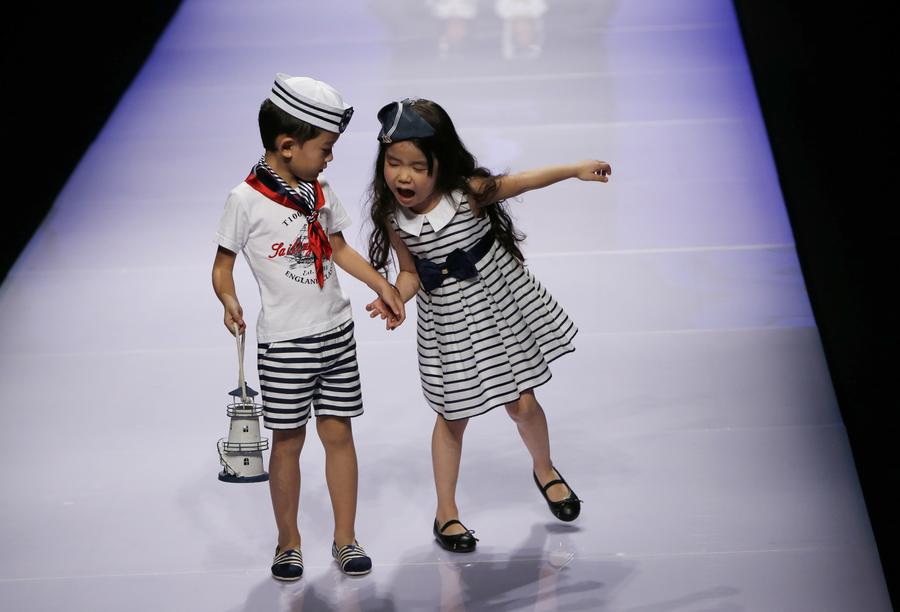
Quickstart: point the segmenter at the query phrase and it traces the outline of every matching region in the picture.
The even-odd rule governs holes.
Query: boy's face
[[[389,145],[385,152],[383,173],[385,181],[399,204],[416,212],[427,212],[435,200],[435,187],[438,169],[437,161],[435,158],[432,175],[428,175],[428,162],[423,152],[414,144],[408,141],[403,141]]]
[[[324,131],[316,137],[301,144],[293,140],[293,145],[289,147],[290,155],[286,162],[293,175],[305,181],[314,181],[333,158],[333,147],[341,134]]]

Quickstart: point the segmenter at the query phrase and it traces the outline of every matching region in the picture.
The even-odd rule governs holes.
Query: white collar
[[[400,228],[407,233],[416,236],[420,237],[426,218],[435,232],[439,231],[449,224],[462,202],[463,196],[462,191],[455,191],[450,194],[445,194],[433,209],[426,213],[420,214],[399,205],[394,214],[395,221]]]

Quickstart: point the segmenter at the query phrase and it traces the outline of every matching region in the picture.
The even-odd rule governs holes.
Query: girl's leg
[[[522,393],[517,401],[506,405],[507,412],[517,426],[518,431],[533,460],[533,469],[538,479],[542,484],[558,478],[558,474],[553,468],[550,453],[549,433],[545,414],[531,389]],[[547,495],[551,501],[560,501],[567,498],[571,492],[564,484],[558,484],[548,488]]]
[[[278,545],[281,550],[292,548],[300,549],[301,540],[297,520],[298,516],[300,485],[300,476],[299,457],[305,440],[306,426],[291,430],[274,430],[272,449],[270,454],[269,473],[270,492],[278,534]]]
[[[334,519],[334,542],[339,547],[355,542],[355,519],[357,506],[358,472],[357,458],[352,433],[351,418],[320,416],[316,418],[317,432],[325,450],[326,462],[326,480],[332,504]]]
[[[437,496],[437,505],[436,518],[440,527],[449,520],[459,518],[459,512],[456,503],[455,496],[460,464],[463,435],[469,419],[464,419],[449,421],[437,414],[432,439],[432,456],[434,477]],[[449,535],[464,533],[465,529],[460,525],[456,524],[447,528],[443,533]]]

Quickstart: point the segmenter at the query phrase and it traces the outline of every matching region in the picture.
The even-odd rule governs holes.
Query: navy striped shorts
[[[263,402],[264,427],[271,429],[295,429],[306,425],[312,408],[316,416],[354,417],[363,413],[360,378],[357,363],[353,321],[351,320],[328,331],[306,337],[258,345],[258,370]]]

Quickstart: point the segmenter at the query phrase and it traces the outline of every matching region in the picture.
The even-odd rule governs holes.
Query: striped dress
[[[517,400],[521,393],[547,382],[552,377],[547,363],[575,349],[571,342],[577,332],[576,326],[539,281],[499,243],[495,242],[486,255],[477,263],[478,277],[460,281],[451,277],[429,294],[420,289],[417,295],[417,341],[419,366],[424,395],[431,408],[449,420],[472,417]],[[467,250],[492,229],[487,214],[475,217],[462,193],[455,193],[453,199],[460,204],[447,225],[436,231],[425,217],[419,235],[407,231],[392,217],[392,226],[413,255],[441,264],[456,247]]]

